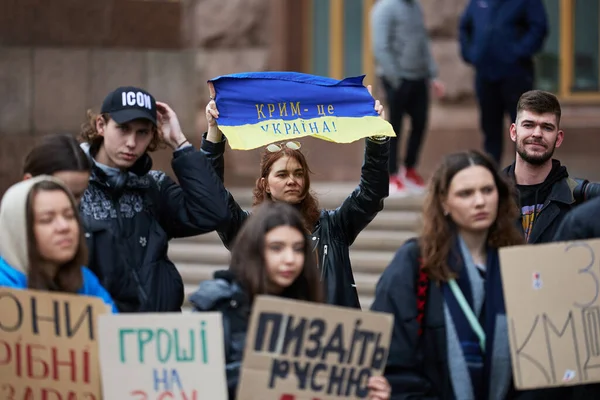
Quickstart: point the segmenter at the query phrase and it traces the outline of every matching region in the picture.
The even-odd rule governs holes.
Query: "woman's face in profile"
[[[476,165],[467,167],[455,174],[450,183],[447,196],[442,206],[444,210],[458,227],[460,229],[471,232],[484,232],[488,230],[496,220],[498,211],[498,191],[492,173],[483,166]]]
[[[32,203],[33,211],[33,231],[40,256],[45,260],[56,265],[60,265],[72,260],[75,256],[79,247],[79,227],[76,215],[70,200],[66,193],[61,190],[40,190],[35,195]]]
[[[304,253],[306,242],[305,236],[295,228],[290,226],[279,226],[269,231],[265,236],[265,245],[264,256],[270,293],[275,294],[280,293],[288,287],[291,286],[301,273],[304,265]]]

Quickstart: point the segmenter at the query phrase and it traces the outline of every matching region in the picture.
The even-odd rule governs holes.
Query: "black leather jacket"
[[[319,220],[313,231],[313,236],[318,238],[319,267],[326,287],[326,299],[328,304],[358,308],[360,305],[350,261],[349,248],[359,234],[375,217],[383,209],[384,199],[389,195],[389,174],[388,170],[389,138],[381,141],[365,139],[365,156],[359,185],[336,210],[322,210]],[[249,213],[241,208],[229,192],[228,204],[232,219],[226,228],[218,230],[219,235],[225,246],[229,248]],[[224,154],[226,138],[219,143],[213,143],[203,139],[201,150],[209,157],[219,177],[224,178]]]

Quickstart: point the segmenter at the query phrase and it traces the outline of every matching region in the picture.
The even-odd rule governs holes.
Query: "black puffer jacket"
[[[94,163],[89,185],[81,201],[80,210],[85,230],[89,254],[88,266],[98,277],[103,286],[107,289],[121,312],[135,312],[180,311],[184,296],[182,279],[175,266],[167,256],[168,242],[171,238],[191,236],[213,231],[231,218],[226,205],[227,193],[204,154],[190,147],[175,151],[172,166],[179,181],[179,185],[161,171],[150,171],[152,160],[145,154],[130,170],[115,177],[110,177]]]
[[[248,327],[251,308],[246,295],[240,285],[236,282],[232,273],[228,271],[219,271],[215,273],[215,279],[201,282],[197,291],[188,298],[196,312],[206,312],[217,311],[222,313],[223,319],[223,325],[225,353],[226,373],[229,396],[229,400],[235,399],[239,378]]]
[[[375,217],[383,208],[383,202],[389,192],[389,174],[388,169],[389,147],[389,138],[382,141],[366,139],[365,156],[359,185],[344,201],[341,206],[334,210],[322,210],[319,220],[313,231],[313,239],[318,241],[319,267],[326,286],[327,303],[342,306],[360,308],[359,301],[350,261],[349,248],[359,234]],[[231,214],[231,219],[225,229],[218,230],[219,236],[228,249],[231,244],[250,212],[242,209],[229,192],[227,203]],[[224,154],[226,139],[217,144],[206,140],[206,133],[202,145],[202,150],[210,158],[218,176],[223,180],[224,172]]]

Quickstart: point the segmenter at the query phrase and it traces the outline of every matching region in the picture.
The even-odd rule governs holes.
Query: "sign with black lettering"
[[[517,388],[526,389],[600,382],[600,239],[580,242],[565,242],[537,245],[518,246],[501,249],[500,254],[502,275],[505,297],[514,381]]]
[[[226,399],[227,395],[222,318],[221,313],[152,313],[108,315],[100,317],[99,326],[103,391],[104,399],[160,400],[175,399],[179,400]]]
[[[15,399],[102,400],[101,393],[96,324],[98,316],[109,311],[102,299],[93,297],[28,290],[18,290],[0,287],[0,399]]]
[[[388,354],[393,322],[393,315],[290,300],[268,296],[259,296],[255,301],[251,317],[237,397],[238,400],[288,400],[365,399],[368,393],[367,382],[371,376],[382,375]]]

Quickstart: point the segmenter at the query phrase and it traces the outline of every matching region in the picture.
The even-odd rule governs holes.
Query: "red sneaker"
[[[392,175],[390,176],[389,185],[389,195],[392,196],[403,196],[407,194],[407,188],[399,177],[398,175]]]
[[[424,179],[420,176],[414,168],[408,168],[403,171],[403,177],[402,181],[407,187],[411,189],[415,189],[418,191],[423,191],[426,187]]]

